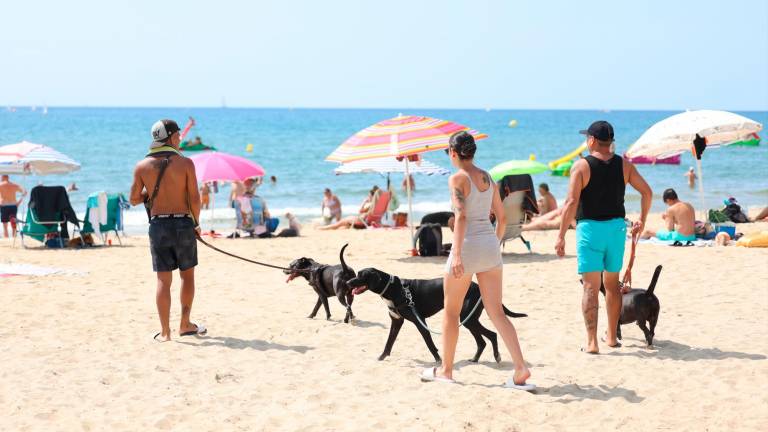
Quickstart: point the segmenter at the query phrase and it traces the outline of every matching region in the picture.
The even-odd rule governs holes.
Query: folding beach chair
[[[388,209],[391,196],[391,192],[379,190],[374,194],[373,201],[368,212],[364,216],[360,216],[354,226],[357,228],[380,227],[382,226],[381,221]]]
[[[99,235],[103,244],[107,243],[109,232],[114,232],[119,244],[122,245],[119,232],[123,231],[124,211],[128,207],[128,203],[123,194],[119,193],[112,193],[98,192],[92,194],[88,197],[84,222],[81,234],[88,234],[95,233]]]
[[[64,247],[65,241],[68,237],[67,222],[71,223],[76,226],[75,233],[79,228],[79,222],[74,211],[71,206],[66,190],[63,186],[36,186],[31,192],[25,220],[19,220],[21,227],[20,234],[22,247],[26,247],[24,240],[25,236],[32,238],[45,244],[47,235],[58,234],[57,241],[59,247]]]
[[[246,214],[250,213],[250,218],[243,218],[243,200],[239,198],[234,201],[237,224],[235,230],[248,232],[250,234],[262,235],[266,233],[273,233],[276,229],[279,223],[279,218],[264,218],[264,210],[266,206],[262,197],[254,195],[245,201],[250,204],[250,212],[245,212]]]
[[[499,182],[499,190],[501,195],[506,221],[505,231],[502,240],[502,249],[507,240],[511,240],[519,237],[531,254],[531,243],[522,236],[522,228],[524,224],[528,222],[532,214],[538,213],[538,208],[533,187],[532,177],[526,174],[524,175],[513,175],[502,178]]]

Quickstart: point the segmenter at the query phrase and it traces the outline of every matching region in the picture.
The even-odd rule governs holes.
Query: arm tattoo
[[[454,206],[454,210],[460,212],[464,210],[465,204],[465,197],[463,192],[461,188],[459,187],[455,187],[454,190],[454,195],[455,201]]]

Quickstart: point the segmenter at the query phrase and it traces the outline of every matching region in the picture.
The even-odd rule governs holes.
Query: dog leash
[[[621,284],[622,284],[622,288],[627,287],[631,289],[632,283],[632,277],[631,272],[634,262],[636,255],[636,247],[639,241],[640,237],[640,232],[633,232],[632,235],[631,246],[631,250],[629,262],[623,278]]]
[[[443,333],[431,330],[415,308],[415,304],[412,297],[411,291],[407,288],[401,283],[401,287],[404,295],[408,301],[407,305],[411,310],[411,311],[416,318],[418,322],[424,329],[433,334],[440,335]],[[459,323],[459,327],[463,326],[474,314],[482,301],[482,298],[478,299],[478,300],[473,308],[465,319]],[[394,279],[394,276],[390,275],[390,282],[387,286],[387,289],[390,284]]]
[[[248,262],[254,264],[270,268],[299,273],[303,272],[307,272],[309,270],[293,269],[279,266],[261,262],[242,257],[218,248],[208,243],[200,237],[197,237],[197,240],[206,246],[213,250],[228,256]]]

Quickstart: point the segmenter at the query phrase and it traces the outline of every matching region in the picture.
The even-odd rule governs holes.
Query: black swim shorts
[[[149,231],[150,245],[153,267],[153,271],[158,272],[172,271],[176,269],[183,271],[195,267],[198,263],[196,237],[192,218],[155,218],[150,221]]]
[[[16,218],[18,209],[16,205],[2,205],[0,208],[0,222],[7,223],[11,221],[11,218]]]

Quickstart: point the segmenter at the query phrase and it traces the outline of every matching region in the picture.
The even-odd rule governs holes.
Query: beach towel
[[[665,246],[677,246],[674,241],[668,241],[660,240],[656,237],[649,239],[642,239],[637,243],[644,243]],[[690,242],[690,246],[704,247],[715,246],[715,241],[711,240],[698,239]]]

